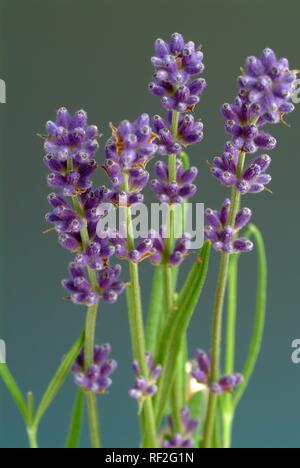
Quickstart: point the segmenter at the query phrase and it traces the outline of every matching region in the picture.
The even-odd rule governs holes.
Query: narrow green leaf
[[[0,375],[12,398],[16,404],[26,422],[27,420],[27,405],[21,391],[18,386],[15,380],[9,370],[6,364],[0,364]]]
[[[153,281],[149,309],[147,318],[146,337],[146,349],[154,354],[155,354],[157,342],[160,335],[162,319],[163,317],[163,267],[159,266],[155,268],[153,277]]]
[[[80,439],[83,419],[84,413],[84,404],[85,400],[83,391],[80,389],[77,394],[74,405],[71,420],[69,431],[67,439],[66,448],[71,449],[75,449],[79,448]]]
[[[263,238],[259,229],[252,224],[249,229],[249,235],[254,237],[257,246],[258,258],[258,276],[256,302],[256,310],[252,337],[243,373],[244,379],[244,383],[237,389],[234,399],[234,408],[236,408],[245,392],[253,373],[261,350],[266,318],[267,292],[267,261]]]
[[[50,383],[45,393],[37,411],[34,422],[36,427],[37,427],[41,420],[43,416],[49,407],[64,383],[69,373],[71,368],[79,353],[82,347],[84,340],[85,332],[83,332],[63,360],[54,377]]]
[[[206,242],[201,250],[200,255],[197,261],[194,265],[179,296],[178,304],[178,308],[169,319],[161,338],[160,343],[159,350],[156,357],[156,362],[162,364],[163,369],[159,384],[158,391],[155,400],[155,405],[156,423],[158,427],[161,422],[169,395],[173,383],[176,366],[182,343],[183,338],[187,331],[191,319],[200,297],[205,281],[208,269],[211,246],[210,242]]]

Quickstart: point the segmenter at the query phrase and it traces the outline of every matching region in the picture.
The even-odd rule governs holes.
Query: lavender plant
[[[192,238],[185,225],[186,203],[196,194],[198,169],[190,165],[187,153],[189,146],[200,143],[204,137],[202,121],[196,118],[196,110],[206,86],[202,50],[191,41],[186,42],[181,34],[174,33],[168,42],[159,38],[155,43],[155,56],[151,59],[155,72],[149,87],[151,93],[160,98],[165,115],[151,118],[146,114],[139,115],[133,123],[125,119],[117,127],[111,126],[112,135],[105,144],[105,156],[99,165],[97,156],[100,134],[97,127],[88,123],[86,111],[80,110],[72,116],[66,108],[59,109],[55,120],[47,123],[44,138],[44,163],[50,171],[46,181],[53,191],[47,198],[52,210],[45,216],[58,238],[59,244],[70,252],[69,278],[62,281],[68,299],[86,310],[84,330],[62,362],[36,409],[31,391],[25,399],[6,365],[0,365],[0,375],[16,403],[24,419],[31,448],[38,448],[38,429],[42,418],[71,372],[78,387],[67,443],[68,448],[79,447],[84,406],[87,405],[92,448],[101,448],[100,414],[97,402],[110,388],[117,363],[110,358],[111,344],[95,345],[95,328],[101,303],[115,304],[126,290],[133,359],[134,384],[128,395],[137,401],[141,432],[141,446],[145,448],[230,448],[232,441],[232,428],[236,408],[250,380],[260,351],[266,311],[266,259],[262,235],[256,226],[249,225],[252,215],[251,209],[242,207],[243,195],[269,191],[271,157],[255,153],[275,149],[276,139],[264,130],[266,125],[284,123],[284,116],[294,110],[291,99],[295,89],[297,71],[291,71],[287,59],[277,59],[273,50],[265,49],[260,58],[248,57],[240,78],[238,94],[232,104],[224,104],[222,111],[226,120],[225,129],[229,136],[224,152],[209,163],[210,173],[226,187],[231,189],[231,198],[226,198],[219,210],[206,209],[205,243],[198,253],[192,251]],[[256,314],[248,356],[242,374],[235,370],[238,269],[240,254],[253,251],[256,243],[259,261]],[[198,349],[194,360],[189,360],[187,334],[191,319],[198,305],[208,270],[211,245],[221,257],[213,315],[212,340],[210,354]],[[143,191],[149,183],[159,201],[167,207],[167,215],[158,231],[152,230],[136,240],[131,210],[144,201]],[[139,275],[140,263],[147,260],[154,268],[151,298],[145,324]],[[102,230],[100,221],[107,216],[108,206],[112,206],[122,215],[123,223],[116,229]],[[179,283],[179,268],[189,255],[194,260],[183,286]],[[93,187],[92,176],[100,166],[108,178],[107,186]],[[226,291],[228,299],[226,342],[222,347],[223,322]],[[178,206],[182,213],[184,232],[178,236],[175,213]],[[155,162],[155,178],[150,182],[149,165],[158,156],[163,159]],[[123,274],[120,261],[129,265],[129,282]],[[225,370],[221,370],[222,350],[225,357]],[[246,162],[247,153],[254,155],[252,161]]]

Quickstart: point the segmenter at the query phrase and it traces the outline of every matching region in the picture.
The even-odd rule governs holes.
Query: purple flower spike
[[[204,71],[203,58],[203,54],[199,48],[192,42],[185,43],[183,36],[175,32],[167,43],[161,39],[157,39],[155,46],[155,55],[151,60],[155,70],[153,80],[149,85],[149,89],[151,93],[161,98],[162,106],[168,111],[177,111],[183,113],[189,111],[193,111],[194,107],[199,103],[201,96],[206,87],[206,81],[202,78],[197,77]]]
[[[112,304],[116,302],[120,294],[122,294],[125,288],[125,284],[119,281],[119,279],[121,272],[121,267],[118,265],[114,267],[107,267],[97,272],[97,286],[96,290],[93,290],[84,268],[81,264],[80,259],[76,258],[77,261],[70,264],[69,270],[72,278],[68,280],[64,280],[62,283],[65,289],[69,292],[71,300],[76,304],[80,304],[90,306],[95,303],[101,298],[106,302]]]
[[[290,101],[295,91],[296,85],[297,75],[295,71],[290,70],[288,60],[285,58],[277,59],[275,52],[267,47],[259,58],[252,56],[246,59],[244,74],[239,77],[240,95],[243,102],[252,103],[261,107],[261,120],[276,123],[280,122],[282,114],[288,113],[293,111],[294,107]]]
[[[49,121],[46,125],[47,134],[45,137],[45,142],[44,147],[46,154],[44,158],[44,162],[51,172],[48,177],[48,185],[57,189],[65,196],[71,196],[83,193],[90,189],[92,185],[90,178],[97,168],[97,163],[93,158],[99,147],[97,139],[100,137],[97,127],[88,125],[87,120],[87,115],[85,111],[77,111],[73,117],[64,107],[58,110],[55,122]]]
[[[269,174],[265,173],[271,164],[271,158],[267,155],[256,156],[244,171],[242,177],[237,177],[237,168],[239,152],[231,143],[227,143],[223,154],[214,158],[211,173],[224,185],[228,187],[236,186],[239,191],[243,194],[252,193],[258,193],[266,190],[266,186],[271,182],[272,178]]]
[[[168,440],[164,444],[164,448],[192,448],[194,444],[193,435],[197,429],[199,425],[199,421],[196,419],[192,419],[191,416],[190,411],[188,407],[184,407],[181,411],[181,418],[184,431],[183,434],[175,434]],[[171,430],[173,433],[173,421],[171,416],[169,419]]]
[[[141,193],[148,183],[149,179],[149,174],[145,169],[148,163],[154,156],[157,151],[157,146],[154,142],[156,135],[154,134],[150,125],[150,119],[147,114],[143,114],[132,123],[126,120],[120,123],[117,128],[112,127],[112,136],[107,142],[105,151],[106,153],[106,160],[103,168],[107,175],[110,179],[111,187],[107,194],[107,201],[112,203],[117,206],[131,206],[135,204],[143,202],[143,197]]]
[[[253,244],[249,239],[243,238],[235,240],[235,235],[248,223],[251,218],[252,212],[246,207],[237,214],[234,228],[228,226],[230,208],[231,204],[230,200],[226,199],[219,211],[214,211],[208,208],[205,213],[208,224],[205,228],[205,235],[206,239],[211,241],[215,249],[220,252],[221,251],[232,254],[242,252],[249,252],[253,250]]]
[[[136,377],[135,381],[135,385],[129,392],[129,394],[133,399],[138,400],[140,405],[142,404],[145,398],[150,397],[156,394],[157,390],[157,382],[161,374],[162,370],[161,366],[154,363],[153,357],[151,353],[147,352],[146,355],[146,360],[148,371],[148,378],[141,376],[140,367],[137,361],[134,361],[133,366],[133,371]]]
[[[273,136],[260,130],[261,127],[259,119],[261,110],[257,104],[251,104],[243,102],[241,98],[237,97],[233,104],[224,104],[222,111],[226,119],[225,126],[226,132],[231,136],[231,140],[235,148],[246,153],[254,153],[259,149],[265,149],[270,150],[275,148],[277,142]]]
[[[168,166],[166,163],[159,161],[156,165],[156,173],[157,179],[152,181],[152,189],[158,196],[158,197],[161,202],[170,204],[177,203],[183,203],[187,199],[195,195],[197,188],[193,183],[198,175],[198,171],[196,167],[193,167],[185,171],[181,161],[177,159],[177,166],[176,183],[169,184],[169,171]]]
[[[105,394],[112,383],[110,377],[111,375],[117,367],[116,361],[107,359],[111,349],[109,343],[101,346],[95,346],[94,351],[94,361],[92,366],[86,371],[84,365],[85,354],[83,349],[74,364],[72,369],[75,379],[76,384],[82,388],[86,392],[90,392],[100,394]]]
[[[155,154],[157,149],[156,145],[152,143],[155,138],[150,123],[150,119],[147,114],[143,114],[135,120],[135,122],[124,121],[116,128],[112,126],[112,136],[107,142],[105,152],[106,150],[106,168],[110,177],[112,177],[123,170],[127,171],[136,167],[145,167]]]

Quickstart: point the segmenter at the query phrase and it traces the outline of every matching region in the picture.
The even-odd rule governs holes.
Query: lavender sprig
[[[48,185],[57,190],[59,194],[51,194],[48,199],[54,211],[45,216],[47,220],[53,224],[59,236],[59,243],[70,251],[78,253],[74,261],[70,266],[71,280],[65,280],[63,284],[75,304],[85,304],[88,308],[85,332],[84,361],[84,368],[87,373],[93,366],[95,331],[97,313],[100,297],[111,303],[115,302],[124,289],[124,284],[118,281],[121,271],[120,267],[110,268],[109,260],[113,253],[108,247],[104,248],[96,234],[96,226],[101,216],[96,203],[102,201],[106,194],[105,190],[92,191],[92,183],[91,176],[98,166],[94,156],[99,147],[97,140],[100,136],[97,127],[88,125],[86,111],[78,111],[72,116],[65,107],[58,110],[55,122],[49,121],[46,125],[45,147],[46,155],[43,161],[52,172],[47,179]],[[92,444],[94,448],[99,448],[101,444],[99,425],[97,416],[98,412],[96,400],[92,392],[88,392],[87,397]],[[73,207],[68,201],[68,197],[72,200]]]
[[[213,243],[221,253],[220,267],[216,293],[214,312],[212,346],[212,380],[216,382],[220,379],[220,366],[223,308],[228,275],[230,255],[235,252],[234,237],[229,242],[229,253],[227,249],[227,240],[231,238],[234,233],[242,194],[261,192],[270,181],[270,176],[265,174],[270,162],[269,156],[255,158],[251,165],[245,170],[246,153],[254,153],[259,149],[273,149],[276,145],[275,138],[261,129],[268,123],[278,123],[282,121],[285,113],[292,112],[294,108],[291,101],[297,78],[296,72],[290,71],[287,59],[277,59],[273,51],[266,49],[262,54],[260,58],[250,57],[246,60],[244,75],[239,78],[240,89],[237,97],[232,105],[224,104],[222,111],[226,119],[225,129],[231,136],[230,146],[226,148],[227,152],[220,158],[215,158],[212,172],[224,185],[232,186],[232,197],[226,226],[222,229],[211,225],[208,234],[214,236]],[[217,406],[217,395],[211,392],[209,400],[208,412],[204,437],[204,448],[211,448],[213,431]],[[237,245],[246,251],[251,250],[248,239]],[[220,234],[222,239],[216,239]]]

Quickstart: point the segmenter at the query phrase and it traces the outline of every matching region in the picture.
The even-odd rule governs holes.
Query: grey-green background
[[[43,130],[44,122],[54,117],[55,109],[64,104],[74,111],[83,107],[88,111],[91,122],[99,125],[106,139],[109,135],[108,122],[116,123],[125,118],[133,119],[142,112],[160,113],[159,100],[146,92],[152,73],[150,59],[155,38],[167,37],[175,30],[203,45],[207,69],[205,73],[209,86],[197,112],[205,122],[205,141],[190,151],[193,162],[200,168],[198,200],[217,208],[226,194],[225,189],[209,176],[206,160],[221,151],[226,138],[219,109],[223,102],[233,99],[236,91],[236,78],[246,55],[257,54],[267,46],[288,57],[295,68],[300,68],[299,39],[300,1],[191,0],[187,1],[145,0],[1,0],[0,77],[7,82],[7,104],[0,107],[1,131],[1,318],[0,337],[6,340],[8,363],[23,390],[33,389],[38,400],[62,357],[82,329],[85,310],[64,301],[60,280],[65,277],[70,256],[59,247],[53,235],[44,236],[47,188],[45,184],[46,171],[42,163],[42,143],[35,135]],[[271,128],[279,141],[278,147],[272,154],[273,195],[264,194],[247,198],[244,203],[254,209],[254,220],[264,232],[269,258],[269,297],[267,326],[262,354],[252,382],[237,416],[234,438],[235,447],[300,447],[300,367],[291,363],[291,341],[300,337],[299,298],[299,133],[300,111],[299,107],[289,119],[291,127]],[[130,447],[138,445],[138,428],[135,403],[126,395],[132,382],[130,350],[125,298],[114,307],[102,306],[96,337],[101,342],[110,341],[119,364],[109,396],[101,398],[101,415],[105,446]],[[241,370],[249,338],[254,301],[256,258],[253,254],[244,257],[241,272],[237,371]],[[43,447],[63,447],[75,390],[71,378],[47,414],[40,428],[40,442]],[[213,292],[217,270],[217,255],[214,255],[206,291],[197,310],[190,333],[190,354],[199,346],[208,348]],[[27,443],[21,418],[1,384],[0,447],[25,447]],[[151,269],[145,264],[142,269],[143,296],[147,301]],[[87,447],[88,437],[85,429],[82,442]],[[98,158],[103,157],[103,143]]]

